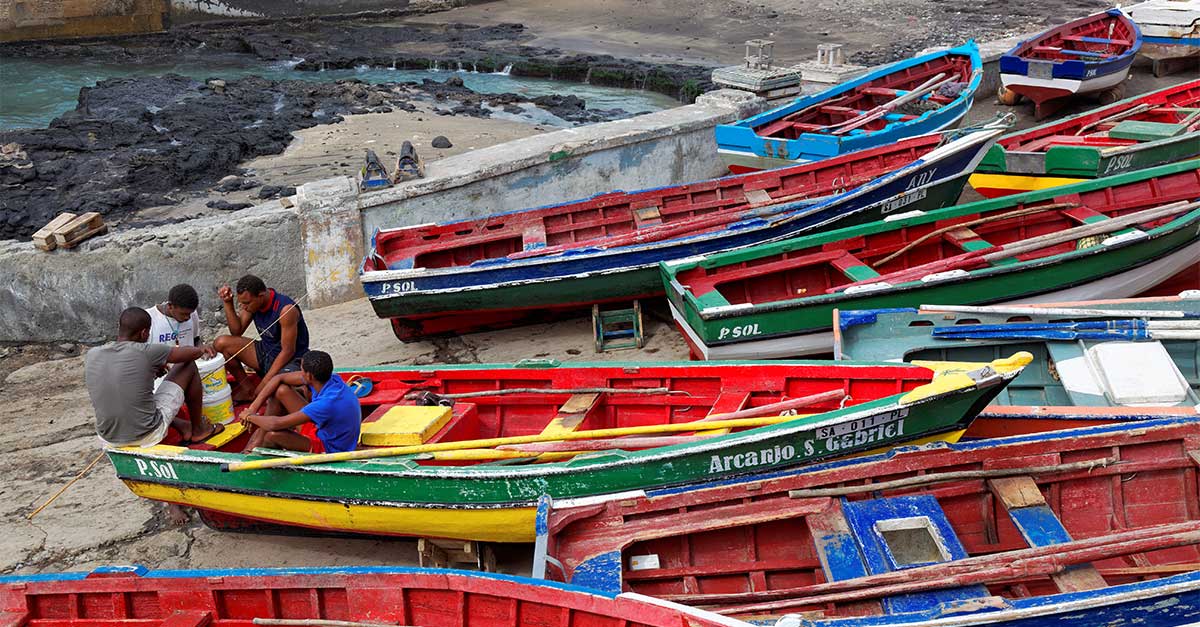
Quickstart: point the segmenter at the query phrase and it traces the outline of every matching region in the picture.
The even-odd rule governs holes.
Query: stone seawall
[[[127,306],[148,306],[162,301],[172,285],[187,282],[199,291],[208,339],[213,338],[213,320],[223,320],[215,290],[249,272],[259,275],[269,284],[297,297],[303,293],[305,283],[298,214],[275,201],[230,215],[196,219],[176,224],[125,231],[87,241],[77,249],[42,252],[28,242],[0,241],[0,342],[102,341],[115,335],[117,314]]]

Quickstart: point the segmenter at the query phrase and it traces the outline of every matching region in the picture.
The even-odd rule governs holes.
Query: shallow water
[[[176,64],[147,65],[122,65],[85,59],[48,59],[0,58],[0,129],[44,127],[54,118],[76,107],[79,89],[107,78],[160,75],[174,73],[198,79],[216,78],[229,79],[255,75],[277,80],[288,79],[321,82],[354,77],[371,83],[431,80],[443,81],[452,76],[460,76],[468,88],[483,93],[515,93],[530,97],[558,94],[575,95],[585,100],[589,109],[605,109],[620,108],[633,114],[665,109],[680,104],[673,99],[658,93],[629,89],[592,86],[588,84],[511,76],[504,73],[480,73],[468,71],[393,70],[386,68],[365,68],[314,72],[294,70],[291,62],[256,65],[188,62]]]

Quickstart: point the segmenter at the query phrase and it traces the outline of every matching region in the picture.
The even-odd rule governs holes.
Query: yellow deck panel
[[[360,440],[362,444],[369,446],[407,446],[423,444],[427,441],[447,424],[452,416],[452,408],[441,406],[420,406],[407,405],[393,407],[377,420],[362,423]]]

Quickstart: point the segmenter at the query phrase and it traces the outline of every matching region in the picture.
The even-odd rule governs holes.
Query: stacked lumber
[[[32,236],[35,246],[46,251],[51,251],[57,248],[70,249],[87,239],[106,232],[108,228],[100,214],[95,212],[90,212],[80,215],[64,212],[45,225]]]

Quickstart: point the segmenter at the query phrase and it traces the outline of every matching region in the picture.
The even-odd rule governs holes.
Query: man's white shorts
[[[118,444],[106,441],[100,438],[104,445],[110,447],[134,446],[145,447],[154,446],[158,444],[165,438],[173,419],[179,412],[185,401],[184,391],[178,384],[164,379],[159,382],[154,392],[154,397],[159,423],[157,427],[139,440]]]

